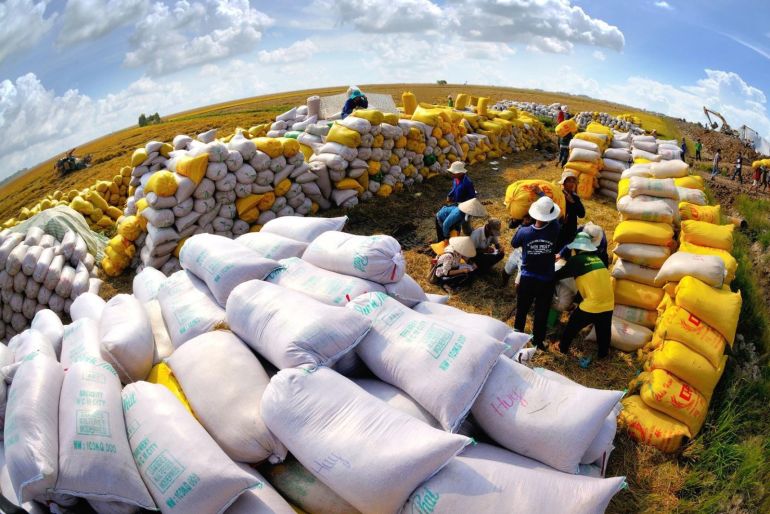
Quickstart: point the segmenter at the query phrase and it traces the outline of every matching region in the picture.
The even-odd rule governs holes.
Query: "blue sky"
[[[748,125],[770,138],[767,98],[770,90],[770,5],[759,1],[597,0],[310,0],[283,2],[250,0],[4,0],[0,10],[0,178],[95,137],[134,124],[140,112],[159,112],[163,115],[198,106],[272,92],[341,84],[448,81],[538,88],[584,94],[702,122],[703,104],[723,113],[732,126]]]

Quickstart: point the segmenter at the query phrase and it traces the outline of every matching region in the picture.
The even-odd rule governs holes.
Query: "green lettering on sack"
[[[76,413],[76,431],[77,435],[110,437],[109,414],[107,411],[98,411],[78,410]]]
[[[178,477],[184,472],[185,468],[172,456],[168,450],[164,450],[148,465],[147,470],[150,480],[158,490],[165,493]]]
[[[423,340],[426,350],[436,359],[438,359],[450,341],[453,335],[452,331],[444,327],[438,325],[434,323],[430,327],[424,337]]]

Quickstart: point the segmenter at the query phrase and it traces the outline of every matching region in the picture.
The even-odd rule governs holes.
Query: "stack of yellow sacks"
[[[613,133],[611,129],[595,122],[591,122],[587,127],[585,132],[577,133],[570,143],[570,153],[565,169],[576,173],[578,182],[577,193],[581,198],[586,199],[591,197],[598,183],[598,175],[602,168],[602,155],[611,143]]]

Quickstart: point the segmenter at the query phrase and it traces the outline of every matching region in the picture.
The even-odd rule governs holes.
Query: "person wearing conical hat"
[[[434,273],[438,284],[442,286],[448,292],[453,292],[461,285],[472,279],[473,275],[478,268],[469,261],[476,256],[476,249],[470,237],[467,236],[451,237],[449,243],[445,248],[443,252],[438,258]]]
[[[447,241],[451,235],[452,231],[462,232],[466,235],[470,235],[470,217],[487,217],[487,211],[477,198],[472,198],[456,205],[447,205],[441,208],[435,218],[436,228],[438,241]]]
[[[582,300],[571,315],[560,341],[552,346],[554,350],[566,354],[575,336],[586,326],[593,324],[596,332],[599,359],[605,358],[609,353],[612,317],[614,306],[614,294],[610,274],[605,264],[597,254],[597,247],[588,233],[582,232],[577,234],[573,242],[567,247],[576,252],[556,274],[556,280],[573,277]]]
[[[560,232],[560,226],[558,219],[561,213],[559,206],[550,198],[544,195],[530,206],[529,215],[536,221],[532,225],[519,227],[511,243],[514,250],[521,247],[522,255],[520,279],[517,291],[516,313],[514,327],[517,331],[524,332],[528,313],[534,302],[533,343],[537,348],[544,349],[548,313],[551,305],[554,289],[556,243]]]
[[[452,187],[447,196],[447,204],[458,204],[476,197],[477,195],[474,184],[468,176],[464,161],[455,161],[450,166],[448,171],[452,177]]]
[[[484,225],[474,229],[470,236],[474,244],[476,251],[476,255],[472,260],[478,267],[480,274],[489,270],[496,265],[495,264],[503,259],[504,254],[499,241],[499,237],[501,229],[501,221],[497,218],[490,218]]]

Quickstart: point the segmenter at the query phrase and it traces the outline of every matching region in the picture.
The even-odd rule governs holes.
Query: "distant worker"
[[[448,241],[451,236],[453,231],[464,234],[467,236],[472,233],[470,221],[470,217],[487,217],[487,211],[478,199],[473,198],[457,205],[446,205],[441,208],[436,215],[435,220],[437,235],[437,241]]]
[[[557,114],[557,121],[556,119],[557,124],[561,123],[566,120],[565,119],[566,106],[561,106]]]
[[[715,153],[713,158],[711,175],[710,179],[713,180],[719,173],[719,165],[721,161],[721,149],[717,149],[716,153]]]
[[[559,166],[563,168],[566,164],[568,160],[569,156],[569,147],[574,135],[571,131],[563,137],[559,138]]]
[[[742,156],[739,154],[736,160],[734,172],[731,179],[735,181],[736,177],[737,177],[740,184],[744,183],[743,182],[742,179]]]
[[[762,165],[761,167],[760,165],[761,175],[761,180],[762,190],[764,193],[767,189],[768,185],[768,170],[766,166]]]
[[[455,292],[460,286],[469,282],[473,277],[477,270],[477,266],[469,261],[476,256],[476,251],[473,243],[470,237],[464,236],[450,238],[448,244],[438,258],[431,277],[431,282],[441,286],[449,293]]]
[[[451,94],[447,96],[447,103],[448,107],[453,108],[454,106],[454,102],[452,97]]]
[[[486,224],[473,230],[471,237],[476,250],[476,255],[472,261],[478,268],[481,273],[485,272],[492,268],[495,264],[503,259],[504,255],[499,242],[499,237],[501,229],[501,221],[497,218],[490,218]]]
[[[578,218],[584,218],[587,214],[580,198],[576,193],[577,185],[577,175],[571,171],[564,171],[558,184],[561,184],[566,204],[566,210],[564,220],[557,243],[557,251],[572,241],[577,233],[578,222]]]
[[[749,193],[753,190],[758,193],[762,178],[762,174],[761,167],[757,166],[758,167],[753,167],[752,172],[752,184],[749,189]]]
[[[701,158],[702,144],[700,139],[699,138],[696,142],[695,147],[695,160],[700,162]]]
[[[556,281],[573,276],[582,301],[572,313],[559,342],[552,346],[553,350],[566,354],[574,338],[584,327],[593,324],[595,329],[598,348],[598,360],[608,357],[610,345],[612,317],[614,306],[614,295],[611,277],[606,265],[597,254],[597,248],[593,243],[589,235],[585,233],[579,233],[568,247],[576,252],[555,275]]]
[[[348,98],[345,103],[342,110],[341,117],[343,119],[350,115],[355,109],[364,109],[368,108],[368,98],[355,86],[351,86],[348,90]]]
[[[476,197],[475,185],[467,175],[467,170],[463,161],[454,161],[451,165],[448,171],[452,176],[452,187],[447,196],[447,204],[458,204]]]
[[[682,161],[686,161],[687,150],[687,146],[685,138],[683,136],[681,146],[681,159]]]
[[[652,137],[656,137],[657,139],[657,131],[658,130],[654,129],[650,132],[650,134]]]
[[[543,196],[533,203],[529,210],[529,214],[535,221],[534,225],[520,227],[511,241],[513,249],[522,248],[522,257],[520,278],[517,290],[516,311],[514,327],[517,331],[524,332],[528,313],[534,302],[535,306],[533,329],[533,344],[539,349],[544,350],[548,314],[553,299],[554,287],[556,243],[560,232],[560,225],[557,220],[561,214],[560,208],[548,196]]]

